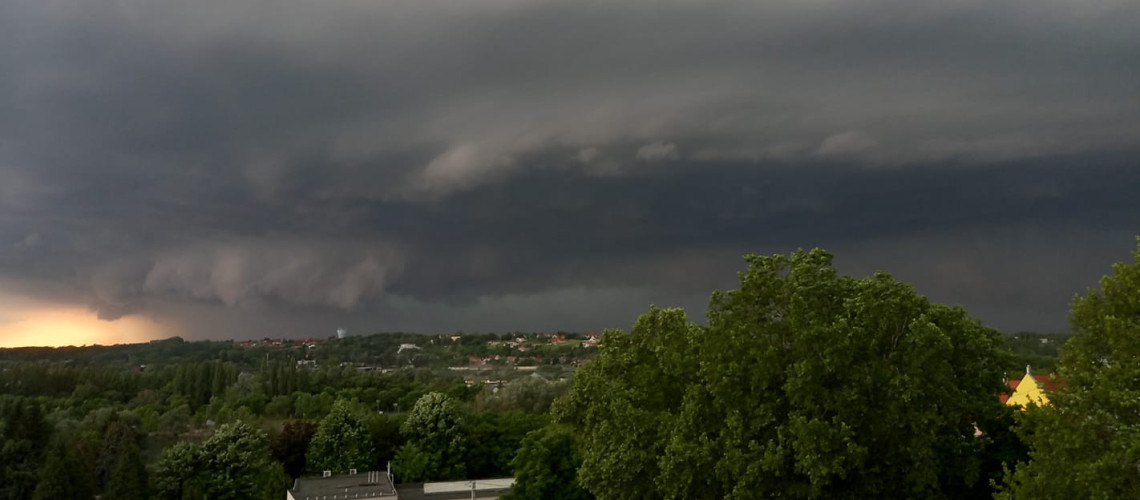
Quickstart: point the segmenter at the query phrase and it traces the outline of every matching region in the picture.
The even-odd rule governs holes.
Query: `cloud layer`
[[[0,10],[0,291],[89,307],[108,320],[132,314],[163,318],[192,336],[249,336],[271,328],[297,334],[345,323],[360,329],[587,329],[626,325],[651,302],[701,308],[711,288],[730,286],[743,254],[825,245],[849,272],[892,271],[938,300],[964,305],[1002,329],[1064,330],[1066,302],[1131,250],[1140,208],[1134,197],[1140,148],[1140,66],[1135,65],[1140,9],[1134,2],[978,1],[930,4],[890,0],[867,2],[567,2],[536,0],[345,2],[202,2],[14,0]]]

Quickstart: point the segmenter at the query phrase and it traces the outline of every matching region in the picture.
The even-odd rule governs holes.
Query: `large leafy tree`
[[[211,499],[275,499],[284,494],[288,481],[281,464],[272,459],[267,433],[238,420],[237,422],[221,425],[210,438],[202,445],[200,465],[206,496]]]
[[[522,441],[528,433],[540,428],[547,423],[547,417],[540,415],[531,415],[516,410],[500,414],[490,412],[472,415],[467,419],[466,430],[468,445],[466,453],[466,472],[468,477],[481,478],[511,476],[511,463]]]
[[[576,473],[581,463],[581,456],[577,449],[576,440],[573,430],[564,426],[553,425],[531,432],[523,440],[516,456],[512,461],[516,480],[511,491],[505,498],[512,500],[585,500],[591,497],[577,482]]]
[[[369,432],[378,462],[382,466],[387,461],[393,459],[398,449],[403,443],[403,439],[400,434],[401,417],[391,414],[374,414],[368,420]]]
[[[399,482],[406,483],[423,482],[440,476],[437,471],[439,470],[439,454],[432,450],[423,448],[416,442],[406,442],[398,451],[394,459],[393,467],[395,475]]]
[[[156,466],[154,476],[154,490],[156,497],[165,500],[198,499],[203,497],[203,480],[201,476],[202,466],[201,448],[193,443],[183,441],[163,450]]]
[[[655,481],[662,473],[657,460],[663,455],[672,423],[681,404],[685,385],[693,382],[699,365],[694,349],[702,328],[689,323],[681,309],[654,309],[637,319],[631,335],[615,330],[604,331],[600,355],[576,373],[569,397],[555,405],[556,418],[580,428],[583,454],[579,476],[590,491],[602,498],[660,498]]]
[[[653,309],[636,321],[631,335],[611,330],[603,336],[601,355],[577,373],[570,397],[556,406],[559,419],[578,427],[584,461],[579,473],[581,483],[600,498],[885,498],[970,496],[981,479],[981,453],[989,438],[975,436],[975,422],[996,420],[1002,409],[995,396],[1003,387],[1001,335],[969,318],[963,310],[930,303],[910,287],[883,274],[861,279],[837,275],[828,253],[819,249],[787,255],[748,256],[749,269],[740,275],[740,288],[711,297],[707,328],[688,322],[682,311]]]
[[[318,424],[299,420],[295,420],[284,423],[281,432],[273,437],[271,447],[275,458],[282,463],[287,474],[294,479],[304,474],[306,463],[306,455],[309,445],[318,429]]]
[[[1030,461],[1017,467],[1007,478],[1002,498],[1064,499],[1073,498],[1140,498],[1140,252],[1138,248],[1131,263],[1116,263],[1111,274],[1100,279],[1100,290],[1090,289],[1085,296],[1073,299],[1070,319],[1073,335],[1062,349],[1059,372],[1067,384],[1050,397],[1052,406],[1032,409],[1025,414],[1020,429],[1030,447]]]
[[[354,468],[365,469],[371,465],[374,455],[371,438],[365,422],[346,400],[337,400],[329,413],[321,422],[309,445],[306,457],[306,467],[310,472],[317,473],[326,470],[342,473]]]
[[[463,413],[458,404],[443,393],[433,392],[424,395],[417,401],[400,428],[407,442],[396,455],[394,465],[397,476],[404,482],[453,479],[463,478],[466,474],[464,461],[467,444],[464,428]]]

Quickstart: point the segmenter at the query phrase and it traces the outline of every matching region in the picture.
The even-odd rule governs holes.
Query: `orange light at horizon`
[[[27,311],[18,319],[0,323],[0,347],[16,347],[45,346],[50,347],[92,345],[96,344],[105,345],[145,342],[169,336],[170,328],[147,318],[136,316],[126,316],[113,321],[99,320],[92,311],[80,308],[62,308]]]

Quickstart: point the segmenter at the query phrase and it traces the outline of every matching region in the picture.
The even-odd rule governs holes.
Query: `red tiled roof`
[[[1065,385],[1065,381],[1058,376],[1054,377],[1047,375],[1034,375],[1035,379],[1044,386],[1045,390],[1050,392],[1054,392],[1061,387]]]

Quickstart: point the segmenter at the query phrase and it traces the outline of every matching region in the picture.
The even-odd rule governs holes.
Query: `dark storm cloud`
[[[939,301],[960,303],[1001,328],[1063,329],[1065,302],[1132,249],[1137,217],[1140,96],[1137,91],[1140,9],[1132,2],[783,2],[576,2],[497,0],[474,2],[213,2],[16,0],[0,6],[0,275],[2,288],[90,306],[109,319],[132,313],[162,315],[198,334],[236,328],[320,328],[338,320],[365,329],[593,328],[626,324],[650,302],[700,309],[710,289],[731,286],[742,254],[823,245],[835,251],[840,268],[853,272],[893,271]]]

